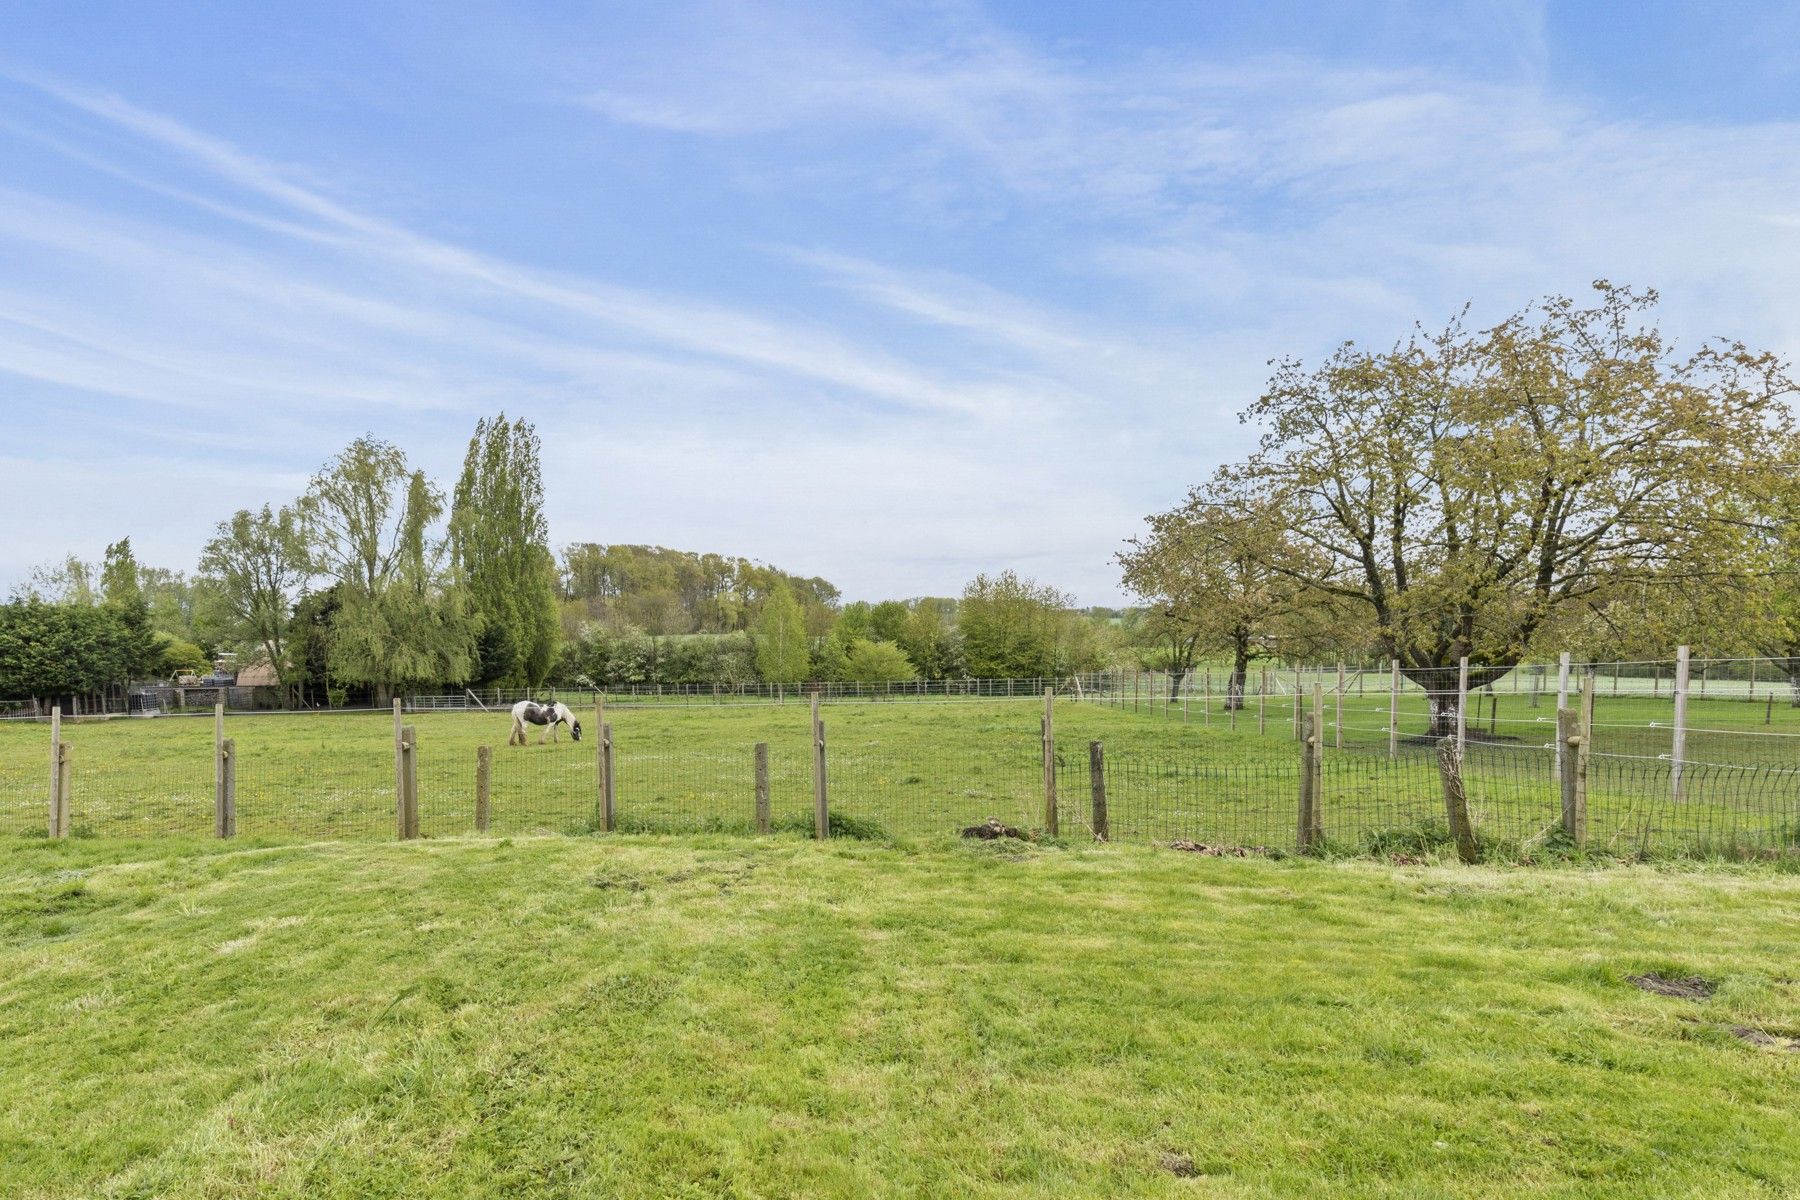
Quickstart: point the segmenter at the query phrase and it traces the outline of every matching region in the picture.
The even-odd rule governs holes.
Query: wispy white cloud
[[[343,440],[369,427],[403,442],[437,472],[451,471],[474,413],[525,410],[545,429],[554,535],[728,548],[842,580],[855,595],[949,590],[978,567],[1020,565],[1099,601],[1115,592],[1109,555],[1142,513],[1166,504],[1254,435],[1230,418],[1258,389],[1272,355],[1318,353],[1346,336],[1384,340],[1475,298],[1484,317],[1601,275],[1662,286],[1677,333],[1733,332],[1793,352],[1800,341],[1800,131],[1788,123],[1661,122],[1550,88],[1543,6],[1474,0],[1448,21],[1484,58],[1481,72],[1316,57],[1030,41],[966,3],[892,14],[717,4],[697,20],[673,6],[663,35],[625,40],[580,25],[467,62],[519,122],[573,122],[605,141],[600,157],[651,144],[635,171],[685,155],[693,173],[669,184],[695,211],[639,214],[739,252],[728,266],[632,277],[591,245],[578,266],[517,250],[517,240],[433,212],[425,185],[405,204],[378,201],[397,183],[285,160],[280,136],[231,138],[111,92],[15,71],[12,86],[37,101],[0,118],[0,134],[108,181],[101,190],[0,174],[0,401],[108,414],[85,434],[118,478],[152,477],[144,444],[191,468],[222,455],[234,464],[229,480],[66,505],[0,550],[0,580],[67,544],[95,549],[129,520],[157,555],[184,562],[221,507],[279,498]],[[18,434],[34,483],[96,479],[27,424]],[[1391,21],[1418,24],[1411,1],[1390,6]],[[743,278],[750,261],[769,264],[769,280]],[[576,140],[556,124],[557,153]]]
[[[690,353],[733,360],[846,388],[889,402],[950,411],[992,411],[995,405],[1026,404],[1026,398],[991,389],[975,396],[872,349],[812,328],[781,324],[713,304],[672,298],[527,268],[408,230],[396,223],[363,213],[289,179],[285,173],[222,141],[115,97],[27,76],[17,76],[67,104],[176,153],[227,182],[323,223],[328,229],[354,239],[357,247],[431,275],[558,309],[648,337]]]

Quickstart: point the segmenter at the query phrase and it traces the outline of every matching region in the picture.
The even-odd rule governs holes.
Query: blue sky
[[[544,437],[553,539],[650,542],[743,554],[838,581],[853,598],[952,592],[977,571],[1014,567],[1100,603],[1118,598],[1112,554],[1148,511],[1167,506],[1254,436],[1235,421],[1279,354],[1315,358],[1347,337],[1385,343],[1470,301],[1479,320],[1600,277],[1661,288],[1666,324],[1688,341],[1725,333],[1795,356],[1800,326],[1800,4],[1692,5],[1085,3],[834,5],[631,3],[14,3],[0,14],[0,464],[10,481],[0,520],[0,591],[42,562],[129,535],[145,561],[189,568],[212,524],[238,507],[289,500],[330,454],[365,430],[395,441],[447,482],[477,416],[500,410],[534,419]]]

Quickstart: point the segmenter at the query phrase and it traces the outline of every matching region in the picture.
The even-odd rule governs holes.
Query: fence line
[[[1349,672],[1340,685],[1329,671],[1339,704],[1328,704],[1324,677],[1294,707],[1302,725],[1298,749],[1278,750],[1283,723],[1194,724],[1192,739],[1172,748],[1140,746],[1138,721],[1112,722],[1105,740],[1083,733],[1083,710],[1134,704],[1144,721],[1182,719],[1165,695],[1146,698],[1147,679],[1086,679],[1079,689],[1046,687],[1035,732],[1021,706],[982,726],[979,744],[892,746],[856,736],[859,713],[896,710],[847,708],[827,746],[822,695],[795,706],[785,734],[730,744],[658,746],[641,740],[646,714],[613,700],[593,709],[595,746],[497,754],[487,745],[455,749],[430,726],[409,723],[402,704],[363,737],[326,739],[275,755],[245,717],[215,707],[213,729],[181,722],[168,727],[170,751],[144,763],[108,764],[97,728],[50,713],[48,788],[0,789],[0,830],[38,835],[410,837],[479,833],[791,829],[823,837],[845,822],[866,822],[899,834],[936,835],[995,819],[1022,828],[1125,840],[1186,840],[1272,851],[1334,849],[1393,854],[1455,845],[1462,831],[1483,847],[1587,846],[1606,853],[1781,853],[1800,847],[1800,763],[1724,764],[1604,748],[1607,726],[1592,715],[1606,689],[1590,671],[1574,678],[1576,707],[1530,718],[1532,738],[1497,735],[1498,715],[1468,704],[1462,742],[1413,731],[1398,739],[1394,688],[1362,697],[1388,721],[1357,724]],[[1248,698],[1216,695],[1202,680],[1202,713]],[[1457,750],[1447,767],[1437,756],[1446,744]],[[1233,756],[1260,745],[1262,761]]]

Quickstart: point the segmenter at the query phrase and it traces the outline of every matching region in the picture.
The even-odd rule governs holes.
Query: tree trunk
[[[1244,710],[1246,685],[1249,658],[1246,647],[1239,646],[1235,652],[1231,674],[1228,683],[1228,693],[1226,701],[1227,711]]]
[[[1791,703],[1792,707],[1800,708],[1800,668],[1789,668],[1789,679],[1792,699]]]
[[[1428,696],[1428,702],[1430,718],[1429,735],[1432,739],[1453,738],[1456,733],[1459,704],[1459,695],[1453,690],[1447,693],[1432,691]]]
[[[1426,693],[1430,718],[1428,735],[1434,742],[1455,735],[1457,722],[1459,697],[1458,691],[1459,667],[1455,664],[1448,666],[1402,667],[1402,674]]]
[[[1168,696],[1168,702],[1173,703],[1179,699],[1182,683],[1187,672],[1187,668],[1177,668],[1171,667],[1166,673],[1169,679]]]

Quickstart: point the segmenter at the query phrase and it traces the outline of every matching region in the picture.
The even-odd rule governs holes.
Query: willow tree
[[[1229,475],[1235,483],[1294,513],[1293,535],[1319,556],[1319,566],[1293,572],[1308,587],[1365,608],[1382,646],[1431,697],[1433,733],[1442,735],[1455,725],[1457,661],[1470,657],[1472,688],[1505,676],[1539,636],[1574,609],[1595,610],[1636,589],[1728,590],[1753,573],[1754,536],[1741,518],[1743,497],[1767,490],[1788,455],[1793,436],[1783,398],[1795,389],[1781,360],[1736,342],[1710,342],[1682,356],[1653,323],[1656,295],[1598,282],[1591,306],[1552,296],[1484,331],[1468,331],[1460,320],[1379,353],[1346,344],[1314,371],[1286,360],[1244,418],[1264,427],[1259,451]]]
[[[434,533],[443,512],[443,496],[420,472],[410,469],[400,448],[366,436],[355,441],[314,476],[298,507],[309,540],[310,568],[334,582],[339,605],[330,634],[330,670],[335,681],[373,686],[380,701],[407,687],[466,681],[473,666],[473,639],[477,625],[466,598],[446,568],[444,541]]]
[[[1325,560],[1289,532],[1290,517],[1261,497],[1242,495],[1218,480],[1192,489],[1185,504],[1147,518],[1148,531],[1117,556],[1125,586],[1147,603],[1146,626],[1165,650],[1172,697],[1201,654],[1224,653],[1232,660],[1225,693],[1227,709],[1243,708],[1249,667],[1257,659],[1302,653],[1355,638],[1344,599],[1323,595],[1301,580],[1325,570]]]
[[[555,659],[560,635],[556,564],[549,545],[540,467],[540,442],[534,428],[522,419],[508,423],[503,413],[493,420],[481,419],[469,444],[462,473],[456,486],[449,526],[449,545],[453,566],[480,620],[474,678],[482,682],[531,687],[543,682]]]

